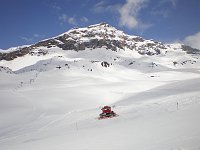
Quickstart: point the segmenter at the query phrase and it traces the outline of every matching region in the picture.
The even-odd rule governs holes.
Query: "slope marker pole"
[[[177,101],[177,110],[179,109],[179,105],[178,107],[179,103]]]

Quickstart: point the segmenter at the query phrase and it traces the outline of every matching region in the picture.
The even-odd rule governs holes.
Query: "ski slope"
[[[110,150],[119,150],[123,149],[130,150],[136,149],[141,150],[200,150],[200,144],[200,74],[198,67],[173,68],[166,62],[156,69],[147,66],[153,62],[162,62],[160,58],[153,57],[149,60],[145,57],[141,57],[122,52],[117,53],[104,50],[91,52],[68,52],[58,51],[43,57],[34,57],[28,64],[24,63],[17,63],[29,58],[24,57],[15,59],[12,63],[6,62],[0,62],[14,70],[18,73],[9,74],[1,71],[0,73],[0,150],[64,150],[68,149],[77,150],[103,149]],[[113,110],[120,116],[112,119],[98,120],[96,119],[101,112],[100,107],[106,105],[112,105]],[[108,68],[102,67],[99,61],[103,59],[114,64]],[[133,60],[137,63],[133,66],[127,65]],[[57,66],[63,67],[58,70]],[[114,57],[118,61],[113,61]],[[70,67],[64,65],[68,63]]]

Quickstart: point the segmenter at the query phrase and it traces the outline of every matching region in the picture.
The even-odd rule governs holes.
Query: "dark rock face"
[[[32,55],[36,52],[32,52],[32,50],[41,46],[43,46],[49,48],[53,46],[58,45],[58,42],[53,39],[49,39],[51,40],[42,41],[31,46],[27,47],[21,48],[18,50],[8,53],[0,53],[0,61],[3,60],[9,61],[15,59],[15,58],[25,56],[23,55],[30,54]],[[38,54],[38,56],[42,54],[43,55],[48,54],[44,51],[40,51],[39,49]]]
[[[91,39],[90,41],[78,43],[77,41],[73,40],[66,40],[64,44],[62,44],[56,45],[59,47],[63,49],[64,50],[77,50],[75,51],[85,50],[87,48],[95,49],[96,48],[100,48],[104,46],[108,49],[110,49],[114,51],[117,51],[117,48],[123,49],[123,45],[120,41],[107,39]]]
[[[101,65],[104,67],[109,67],[110,65],[108,62],[104,61],[100,63],[102,64]]]
[[[70,36],[67,34],[62,35],[64,36],[60,36],[56,38],[58,40],[64,43],[68,40],[65,39],[68,39]]]
[[[144,42],[144,39],[140,37],[135,37],[137,38],[133,38],[134,41],[139,42]]]
[[[32,56],[42,56],[47,54],[49,52],[46,50],[39,49],[39,50],[36,51],[38,52],[32,51],[31,51],[28,53]]]
[[[186,51],[187,54],[200,54],[200,50],[192,48],[192,47],[184,45],[182,45],[182,49],[185,51]]]
[[[56,40],[52,39],[49,39],[49,40],[39,42],[33,46],[35,47],[44,46],[44,47],[58,45],[59,44]]]
[[[72,50],[77,48],[75,47],[76,41],[74,40],[66,40],[64,44],[62,44],[56,45],[59,47],[63,49],[64,50]]]
[[[0,61],[3,60],[9,61],[14,59],[18,57],[24,56],[24,55],[28,54],[31,48],[29,47],[23,47],[25,48],[21,48],[20,50],[8,53],[0,53]]]

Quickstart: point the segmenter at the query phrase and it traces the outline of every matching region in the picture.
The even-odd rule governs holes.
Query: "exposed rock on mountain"
[[[0,60],[4,60],[9,61],[14,59],[28,54],[33,55],[44,55],[48,53],[48,51],[45,51],[41,48],[45,47],[47,48],[58,47],[64,50],[70,50],[81,51],[87,48],[92,49],[100,48],[104,47],[113,51],[130,49],[137,52],[142,55],[158,55],[165,51],[170,45],[165,45],[160,42],[158,42],[151,40],[146,40],[138,36],[134,36],[128,35],[120,31],[106,23],[99,23],[101,24],[92,25],[85,28],[76,28],[69,30],[69,31],[58,36],[50,39],[44,40],[33,45],[20,48],[18,48],[14,51],[10,52],[0,52]],[[189,54],[194,54],[199,53],[199,50],[192,48],[188,46],[182,45],[182,50],[187,52]]]
[[[200,54],[200,50],[192,48],[192,47],[186,45],[182,45],[183,52],[184,51],[185,51],[189,54]]]

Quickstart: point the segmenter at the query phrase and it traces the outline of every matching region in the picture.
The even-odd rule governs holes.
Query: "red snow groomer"
[[[112,111],[110,106],[105,106],[101,109],[102,111],[103,112],[99,115],[99,119],[103,119],[110,118],[118,116],[114,111]]]

